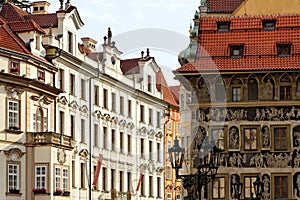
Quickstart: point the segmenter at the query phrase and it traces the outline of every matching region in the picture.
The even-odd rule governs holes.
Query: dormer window
[[[217,22],[217,28],[219,33],[228,32],[229,32],[230,28],[230,21],[226,21],[228,22]]]
[[[262,21],[263,29],[264,31],[268,31],[275,30],[276,24],[276,20],[264,20]]]
[[[244,46],[242,45],[239,45],[235,46],[230,46],[230,56],[233,58],[241,58],[243,55]]]
[[[291,44],[277,44],[277,52],[278,56],[282,57],[286,57],[290,56],[291,52]]]

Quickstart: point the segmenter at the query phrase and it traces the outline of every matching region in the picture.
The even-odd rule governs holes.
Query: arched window
[[[232,79],[231,84],[231,95],[232,99],[230,99],[234,102],[238,102],[243,100],[242,84],[241,80],[237,78],[233,78],[235,79]]]
[[[258,84],[256,79],[255,78],[251,78],[250,80],[249,78],[248,85],[248,100],[258,100]]]

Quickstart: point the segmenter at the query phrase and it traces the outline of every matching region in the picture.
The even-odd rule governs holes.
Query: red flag
[[[138,184],[136,190],[137,191],[138,191],[142,181],[143,176],[142,172],[143,174],[144,169],[144,165],[142,165],[140,172],[140,174]]]
[[[93,184],[91,184],[95,186],[97,183],[101,167],[102,163],[103,155],[101,154],[99,154],[99,156],[97,164],[96,171],[94,173],[94,177]]]

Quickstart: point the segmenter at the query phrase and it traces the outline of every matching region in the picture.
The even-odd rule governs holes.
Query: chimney
[[[32,12],[33,10],[32,14],[48,14],[48,9],[50,5],[50,3],[46,1],[36,1],[38,2],[33,2],[32,5]]]
[[[96,47],[97,41],[88,37],[83,37],[85,38],[81,38],[82,41],[85,48],[88,48],[91,52],[95,52],[96,51]]]

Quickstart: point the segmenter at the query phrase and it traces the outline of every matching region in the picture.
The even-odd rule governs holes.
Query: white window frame
[[[55,166],[55,190],[59,189],[63,191],[69,191],[69,168],[64,166]]]
[[[12,129],[10,128],[12,127],[16,128],[16,131],[20,126],[20,104],[19,100],[8,99],[7,106],[7,123],[8,129]],[[11,104],[12,106],[12,107],[10,106]]]
[[[46,165],[36,165],[35,168],[35,188],[39,189],[43,188],[47,189],[47,172],[48,170]],[[43,171],[41,170],[44,170],[44,173],[37,174],[37,170],[40,169],[42,173]],[[38,180],[38,178],[44,178],[44,180]]]
[[[20,184],[20,175],[19,177],[20,172],[20,168],[19,164],[15,163],[8,163],[7,169],[8,171],[8,175],[7,173],[8,178],[7,180],[8,190],[9,192],[12,188],[12,190],[19,190]],[[13,171],[11,172],[10,168],[11,166],[13,167]],[[12,177],[12,179],[9,178]]]

